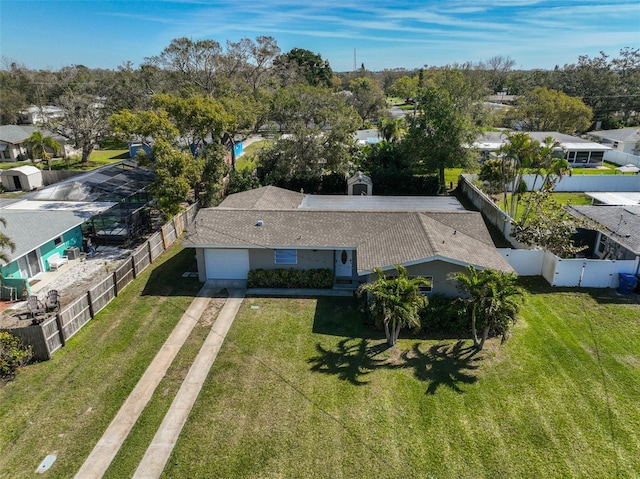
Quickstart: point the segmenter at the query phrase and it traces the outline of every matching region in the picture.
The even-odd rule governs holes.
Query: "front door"
[[[353,273],[352,257],[353,251],[344,249],[342,250],[335,250],[335,276],[345,278],[351,278]]]

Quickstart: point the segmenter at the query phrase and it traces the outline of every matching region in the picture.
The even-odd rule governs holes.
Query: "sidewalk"
[[[211,297],[219,289],[210,283],[205,284],[182,317],[106,430],[76,475],[76,479],[102,478],[123,443],[177,354],[208,305]],[[229,297],[213,325],[211,331],[194,362],[160,428],[136,472],[136,477],[159,477],[213,362],[243,300],[245,290],[230,290]],[[150,460],[154,466],[148,466]]]

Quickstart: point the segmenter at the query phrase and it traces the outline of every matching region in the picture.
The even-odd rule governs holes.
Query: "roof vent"
[[[264,223],[263,220],[258,220],[256,224],[256,226],[260,227],[263,226]]]

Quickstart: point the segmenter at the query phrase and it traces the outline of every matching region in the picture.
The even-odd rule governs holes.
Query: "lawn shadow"
[[[400,362],[392,367],[403,369],[413,369],[414,377],[419,380],[429,383],[426,394],[435,394],[438,388],[444,386],[459,394],[465,391],[459,386],[466,384],[474,384],[478,379],[472,372],[478,369],[481,358],[477,356],[477,351],[473,345],[464,346],[465,341],[458,341],[454,343],[441,343],[432,345],[424,352],[420,349],[421,343],[415,343],[411,350],[402,353]]]
[[[359,310],[359,303],[358,299],[351,297],[319,297],[317,300],[312,330],[313,333],[325,335],[353,338],[360,338],[372,340],[385,338],[382,331],[375,329],[374,325],[368,322],[366,314]]]
[[[370,345],[369,340],[362,338],[345,338],[338,343],[335,351],[324,348],[320,343],[315,344],[318,355],[307,360],[311,365],[311,371],[336,376],[341,380],[347,381],[354,385],[363,385],[369,382],[362,379],[376,369],[385,366],[386,359],[375,358],[379,354],[389,348],[386,343]]]
[[[193,250],[185,249],[155,267],[152,272],[142,291],[142,295],[161,296],[195,296],[202,286],[197,278],[186,278],[182,277],[183,273],[192,270],[194,261]]]
[[[593,300],[599,304],[640,304],[640,294],[633,293],[626,295],[619,294],[616,289],[610,288],[592,288],[570,287],[563,287],[551,286],[545,279],[539,276],[533,277],[522,277],[518,278],[519,285],[526,289],[528,293],[533,295],[540,294],[566,293],[575,294],[577,293],[590,295]]]

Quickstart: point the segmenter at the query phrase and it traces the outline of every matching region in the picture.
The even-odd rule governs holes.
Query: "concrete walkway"
[[[229,290],[229,296],[191,367],[171,406],[138,467],[133,477],[135,479],[154,479],[159,478],[174,447],[212,365],[215,360],[229,329],[244,298],[245,290]]]
[[[76,479],[102,478],[135,423],[151,398],[158,385],[202,314],[207,307],[212,296],[219,288],[206,282],[182,317],[108,427],[76,475]],[[232,322],[244,296],[244,291],[233,290],[214,324],[211,332],[202,349],[211,347],[211,335],[217,337],[221,343]],[[163,423],[173,421],[173,414],[178,414],[174,408],[179,396],[183,397],[180,404],[188,404],[190,395],[193,390],[193,402],[201,387],[190,387],[191,381],[197,384],[198,376],[206,377],[211,364],[199,357],[203,354],[201,350],[192,367]],[[227,326],[219,332],[216,327],[226,309],[227,318],[224,322]],[[181,423],[178,435],[191,408],[190,405],[187,411],[179,411],[186,417]],[[159,477],[166,462],[166,458],[156,476],[135,476],[138,477]],[[190,390],[189,394],[183,393],[183,389]],[[218,345],[211,363],[217,354]]]

